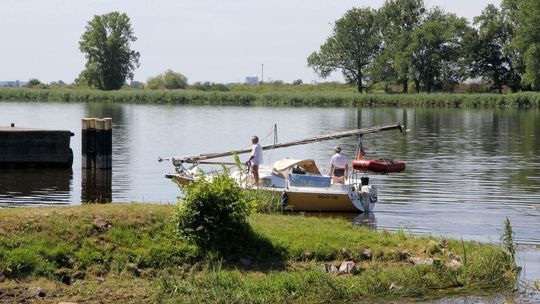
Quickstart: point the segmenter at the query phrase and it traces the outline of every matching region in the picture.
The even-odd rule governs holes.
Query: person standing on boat
[[[259,142],[259,140],[257,136],[253,136],[252,139],[252,143],[253,145],[250,157],[246,164],[251,164],[251,170],[253,175],[254,181],[254,185],[257,185],[259,182],[259,176],[258,172],[259,166],[262,162],[263,158],[262,153],[262,148],[258,142]]]
[[[333,183],[337,183],[344,184],[346,179],[348,175],[348,170],[349,168],[348,163],[348,159],[345,155],[341,153],[341,147],[337,145],[334,149],[335,154],[331,157],[330,175],[332,178]]]

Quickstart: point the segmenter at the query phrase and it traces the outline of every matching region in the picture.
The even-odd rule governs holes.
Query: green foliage
[[[512,42],[512,48],[516,50],[519,55],[518,60],[522,59],[522,70],[524,73],[522,80],[522,84],[535,90],[540,90],[540,64],[537,63],[540,61],[540,2],[536,0],[507,0],[502,3],[508,10],[511,15],[512,19],[515,23],[515,36]]]
[[[509,219],[505,217],[504,228],[504,233],[501,238],[503,245],[507,252],[513,262],[515,262],[515,255],[516,249],[514,241],[514,235],[512,227]]]
[[[526,51],[524,55],[525,70],[525,74],[523,75],[522,82],[525,86],[530,86],[533,90],[538,91],[540,90],[540,42],[538,43],[534,43],[529,46]]]
[[[462,47],[462,41],[464,36],[468,29],[466,18],[458,18],[452,14],[446,14],[438,9],[434,9],[429,13],[426,21],[411,33],[411,41],[406,50],[411,57],[411,77],[414,81],[416,86],[416,91],[420,92],[420,83],[424,84],[424,91],[431,92],[438,88],[446,91],[450,90],[445,86],[459,83],[459,67],[457,63]]]
[[[103,90],[116,90],[121,88],[125,84],[127,79],[133,79],[133,72],[139,65],[139,52],[130,49],[130,43],[136,41],[129,17],[124,13],[113,12],[103,15],[96,15],[87,25],[79,43],[79,50],[84,53],[87,60],[85,68],[80,74],[76,82]]]
[[[372,64],[381,51],[382,38],[381,27],[381,15],[376,11],[369,8],[353,8],[346,12],[344,16],[335,22],[333,33],[320,48],[319,52],[313,52],[307,59],[309,67],[313,68],[318,75],[324,78],[328,77],[334,70],[341,70],[346,80],[350,83],[356,84],[358,92],[363,92],[363,80],[369,80],[369,75],[367,75],[365,70]]]
[[[183,74],[175,72],[169,69],[162,74],[154,77],[149,78],[145,87],[152,90],[161,89],[167,89],[171,90],[176,89],[186,89],[188,86],[188,79]]]
[[[162,75],[157,75],[159,76],[151,77],[149,78],[146,83],[145,88],[152,90],[163,89],[165,89],[165,83],[163,79]]]
[[[164,84],[166,89],[183,89],[187,88],[188,84],[188,80],[185,76],[180,73],[173,72],[172,70],[168,70],[163,74],[163,78]]]
[[[255,211],[259,213],[264,213],[268,214],[279,213],[282,211],[281,204],[281,194],[278,192],[265,191],[260,189],[250,189],[245,191],[246,199]]]
[[[287,87],[282,91],[271,90],[263,87],[259,93],[260,88],[253,86],[253,91],[248,91],[243,85],[239,88],[233,87],[230,92],[207,92],[188,90],[177,91],[165,90],[123,90],[110,92],[82,89],[54,89],[42,90],[14,88],[0,88],[0,100],[9,101],[69,102],[135,103],[144,104],[215,105],[248,106],[252,105],[265,106],[307,106],[330,107],[365,107],[369,106],[404,107],[481,108],[540,108],[540,94],[528,92],[511,94],[391,94],[356,94],[349,86],[342,86],[333,91],[329,90],[320,90],[315,86],[303,85],[294,87],[298,91],[290,90],[293,86]]]
[[[42,84],[38,79],[32,78],[34,79],[30,79],[27,83],[26,87],[29,88],[33,88],[39,86],[41,84]]]
[[[76,259],[78,268],[85,269],[92,265],[97,264],[103,264],[105,261],[105,255],[101,248],[97,245],[87,241],[83,243],[81,247],[74,255]]]
[[[507,86],[513,93],[521,89],[540,91],[540,2],[536,0],[503,0],[499,9],[490,3],[475,21],[476,28],[471,27],[466,19],[447,13],[436,7],[427,12],[423,0],[386,0],[380,10],[376,11],[366,8],[354,8],[346,12],[343,17],[336,21],[332,34],[320,48],[319,52],[313,52],[308,58],[308,65],[321,77],[325,78],[334,71],[341,70],[348,82],[356,84],[359,92],[364,89],[363,82],[367,82],[367,91],[380,82],[384,82],[382,89],[390,93],[392,84],[400,84],[404,93],[409,90],[409,81],[414,82],[416,92],[451,92],[463,80],[481,78],[487,81],[501,94]]]
[[[175,225],[180,236],[195,244],[204,250],[210,249],[220,252],[232,249],[239,238],[244,237],[249,230],[246,220],[250,210],[244,192],[226,172],[218,175],[213,176],[211,182],[204,178],[199,178],[193,183],[183,188],[184,192],[184,197],[175,214]]]
[[[513,66],[511,54],[507,49],[513,37],[513,27],[508,18],[503,12],[493,5],[489,4],[484,10],[480,16],[476,17],[474,22],[478,27],[478,31],[468,31],[465,36],[464,46],[464,50],[466,65],[466,76],[473,78],[481,77],[490,82],[493,88],[502,94],[503,86],[508,86],[514,91],[519,90],[519,76]]]
[[[404,93],[408,92],[408,83],[412,61],[411,55],[406,51],[411,42],[411,33],[421,25],[426,12],[425,6],[423,0],[386,0],[381,10],[382,17],[384,21],[383,31],[385,47],[381,55],[376,59],[376,63],[372,72],[375,78],[389,81],[394,80],[402,84]]]

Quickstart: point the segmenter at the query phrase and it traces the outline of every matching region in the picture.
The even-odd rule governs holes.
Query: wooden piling
[[[82,168],[91,169],[112,169],[112,118],[106,118],[100,119],[96,118],[82,118],[82,160],[81,162]]]

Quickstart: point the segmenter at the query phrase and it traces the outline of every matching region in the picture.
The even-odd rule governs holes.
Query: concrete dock
[[[11,127],[0,127],[0,168],[71,168],[73,161],[73,152],[70,147],[70,140],[74,133],[64,130],[50,130],[34,129]]]

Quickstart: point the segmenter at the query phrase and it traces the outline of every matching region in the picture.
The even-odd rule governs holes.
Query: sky
[[[244,82],[246,76],[260,76],[264,72],[264,81],[279,80],[290,82],[301,78],[305,84],[315,81],[344,81],[339,72],[324,80],[316,76],[312,69],[308,68],[306,59],[313,51],[317,51],[331,33],[334,22],[352,7],[366,7],[379,8],[385,0],[366,0],[360,1],[338,0],[192,0],[188,1],[172,0],[0,0],[0,81],[38,79],[43,82],[62,81],[71,83],[84,67],[85,58],[78,48],[78,43],[86,25],[95,15],[117,11],[126,13],[131,21],[137,41],[132,44],[132,48],[140,52],[140,66],[135,72],[134,80],[145,82],[150,77],[158,75],[168,69],[185,74],[190,82],[207,81],[223,83]],[[499,0],[424,0],[427,7],[438,6],[447,11],[469,19],[480,14],[487,4],[501,5]]]

